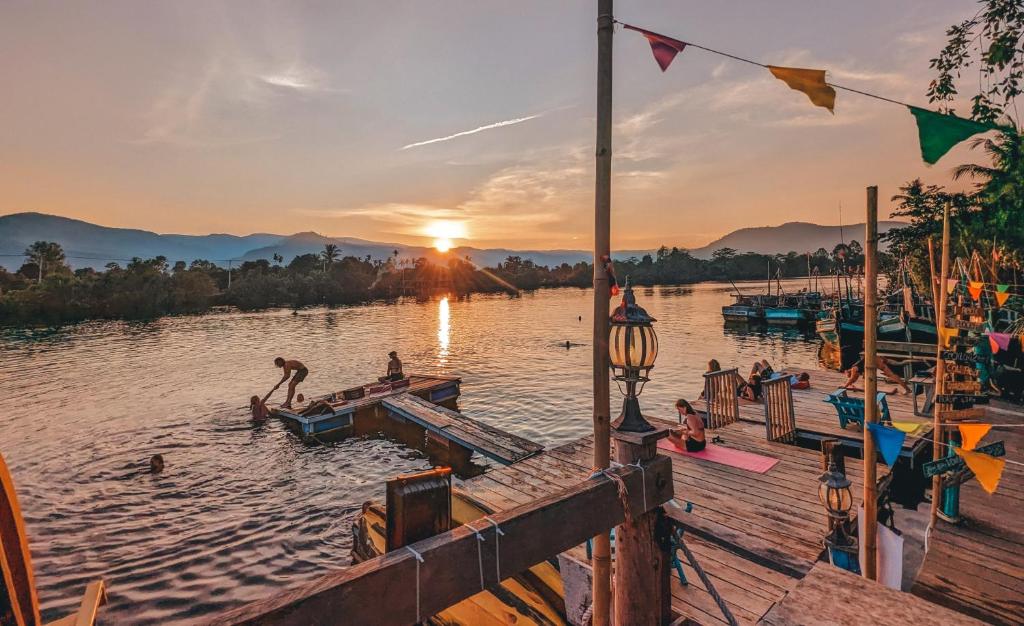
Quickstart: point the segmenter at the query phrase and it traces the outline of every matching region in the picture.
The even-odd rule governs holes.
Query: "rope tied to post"
[[[471,524],[467,523],[463,525],[473,531],[478,541],[477,545],[478,549],[478,560],[479,574],[481,590],[485,590],[484,577],[482,559],[482,549],[481,545],[485,540],[481,533],[474,527]]]
[[[645,513],[649,510],[646,489],[645,468],[638,459],[637,461],[628,465],[633,467],[637,467],[641,472],[642,489],[644,508]]]
[[[616,484],[618,497],[623,510],[625,523],[632,523],[632,518],[629,506],[628,497],[629,493],[624,481],[620,476],[612,473],[607,469],[597,469],[592,473],[588,479],[592,479],[602,475],[611,481]],[[610,460],[610,465],[614,468],[620,468],[625,467],[620,463]]]
[[[416,609],[417,623],[421,623],[420,598],[420,564],[424,562],[422,555],[410,546],[404,546],[408,551],[412,553],[416,560],[416,572],[415,576],[416,584]]]
[[[502,579],[500,572],[500,550],[499,537],[505,534],[501,529],[498,523],[489,516],[485,516],[484,519],[491,523],[495,529],[495,552],[496,568],[497,582],[499,585]]]

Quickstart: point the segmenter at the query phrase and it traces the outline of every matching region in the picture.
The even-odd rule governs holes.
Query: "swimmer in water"
[[[150,466],[150,474],[158,474],[162,472],[164,468],[164,462],[163,458],[161,454],[156,454],[151,457],[149,464]]]

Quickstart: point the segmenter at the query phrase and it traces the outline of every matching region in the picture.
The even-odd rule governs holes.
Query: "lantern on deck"
[[[655,429],[643,417],[639,407],[637,386],[646,383],[658,353],[658,340],[652,325],[655,320],[641,307],[636,304],[635,296],[627,278],[625,282],[622,301],[612,314],[610,320],[609,354],[614,380],[626,383],[626,389],[622,412],[612,425],[618,430],[628,432],[647,432]]]
[[[819,488],[819,499],[828,512],[829,518],[829,531],[823,542],[828,549],[831,562],[836,566],[859,574],[858,549],[856,542],[846,533],[846,526],[853,503],[851,488],[851,482],[842,472],[838,471],[834,458],[830,463],[828,471],[821,474]]]

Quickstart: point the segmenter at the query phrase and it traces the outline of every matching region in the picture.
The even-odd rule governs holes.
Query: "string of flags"
[[[976,134],[1003,128],[996,124],[979,122],[949,114],[941,113],[903,103],[889,98],[828,82],[825,70],[805,68],[784,67],[765,64],[735,55],[680,40],[615,20],[624,28],[640,33],[649,43],[655,60],[662,72],[666,71],[678,54],[691,47],[765,68],[776,78],[787,84],[790,88],[805,93],[813,105],[825,108],[835,115],[836,89],[859,94],[905,107],[915,119],[922,158],[927,164],[934,164],[956,145]]]
[[[998,457],[976,449],[981,440],[991,429],[993,425],[986,423],[960,423],[958,427],[961,437],[961,445],[957,446],[944,442],[937,442],[952,449],[955,454],[960,457],[984,489],[990,494],[995,492],[1001,479],[1002,473],[1006,463],[1024,465],[1023,463]],[[881,456],[891,470],[898,458],[907,434],[912,434],[924,425],[914,422],[894,422],[890,426],[879,423],[866,423],[867,427]],[[933,438],[920,438],[926,441],[934,442]]]
[[[991,283],[987,283],[983,281],[966,281],[966,288],[972,299],[979,302],[983,292],[992,294],[995,299],[998,306],[1003,306],[1011,296],[1018,295],[1009,290],[1010,284]],[[946,290],[948,295],[952,295],[962,280],[954,278],[948,278],[946,285]],[[990,284],[992,288],[986,287]]]

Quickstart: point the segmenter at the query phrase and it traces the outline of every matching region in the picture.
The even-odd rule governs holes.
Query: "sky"
[[[441,235],[478,247],[589,249],[593,240],[596,37],[595,0],[301,2],[5,1],[0,7],[0,215],[34,210],[108,225],[187,234],[315,231],[331,236],[420,244]],[[619,29],[614,36],[613,248],[698,247],[737,228],[800,221],[834,224],[863,221],[866,185],[878,185],[883,220],[898,186],[916,177],[949,186],[954,165],[983,158],[962,144],[932,168],[921,162],[914,119],[905,108],[840,91],[834,116],[759,68],[689,47],[662,73],[642,35]],[[978,5],[967,0],[749,1],[619,0],[615,18],[673,37],[776,65],[827,69],[830,81],[927,107],[928,61],[943,47],[946,27],[975,14]]]

